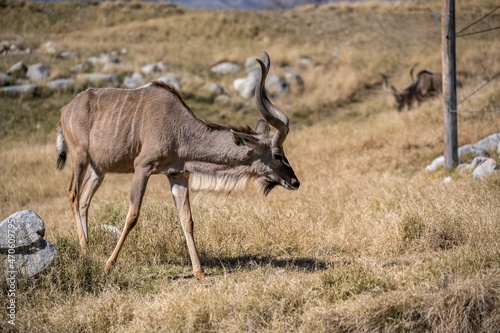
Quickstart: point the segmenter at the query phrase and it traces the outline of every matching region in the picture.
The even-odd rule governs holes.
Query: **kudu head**
[[[268,54],[264,51],[265,57],[264,61],[256,59],[260,65],[262,74],[255,91],[255,98],[257,107],[265,120],[260,119],[257,123],[255,133],[247,133],[232,131],[235,144],[244,145],[251,149],[250,154],[250,162],[256,175],[255,177],[266,196],[274,187],[279,185],[289,190],[298,190],[300,183],[295,174],[284,153],[283,144],[289,131],[289,119],[285,114],[271,103],[265,92],[265,82],[270,66],[270,59]],[[277,130],[273,137],[270,133],[270,125]]]
[[[378,73],[382,76],[383,80],[383,90],[388,93],[392,94],[395,99],[395,106],[398,112],[401,112],[403,109],[405,104],[405,100],[407,96],[407,89],[406,89],[399,91],[392,85],[390,86],[390,90],[389,88],[387,76],[381,73]]]
[[[411,67],[410,72],[410,76],[411,82],[406,88],[399,91],[392,84],[389,89],[388,79],[386,75],[382,73],[378,72],[378,74],[382,76],[383,80],[383,90],[387,92],[392,94],[395,99],[395,104],[397,111],[401,112],[406,104],[409,104],[408,99],[412,98],[411,93],[412,93],[412,89],[416,83],[414,77],[413,73],[418,63],[416,63]]]

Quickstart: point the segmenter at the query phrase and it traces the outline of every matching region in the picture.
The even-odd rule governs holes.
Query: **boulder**
[[[47,66],[41,63],[36,63],[38,64],[30,65],[28,68],[26,75],[31,81],[37,82],[41,81],[45,81],[49,78],[50,74],[50,68]]]
[[[252,97],[253,97],[255,90],[257,82],[257,79],[253,76],[246,76],[248,77],[235,79],[233,82],[233,87],[240,97],[244,99],[248,99]]]
[[[312,67],[313,64],[311,59],[306,57],[304,57],[299,60],[299,66],[303,68],[308,68]]]
[[[488,150],[474,144],[468,144],[458,148],[458,155],[460,159],[463,159],[468,157],[472,157],[472,158],[480,156],[486,156],[486,157],[490,156]]]
[[[182,86],[181,85],[180,81],[179,81],[181,77],[179,74],[175,73],[168,73],[164,75],[158,78],[157,77],[157,81],[162,81],[172,86],[176,89],[180,91]]]
[[[491,174],[495,172],[496,165],[496,161],[495,160],[491,158],[487,158],[485,159],[481,157],[478,157],[473,161],[472,165],[476,164],[477,165],[474,169],[473,174],[473,178],[479,180],[483,179],[485,176]],[[474,162],[477,159],[481,159],[481,160],[475,163]]]
[[[61,79],[56,79],[51,81],[47,83],[47,87],[48,87],[53,90],[60,90],[65,91],[74,89],[75,85],[75,80],[72,78],[59,78]]]
[[[253,97],[255,92],[256,86],[261,74],[255,71],[250,71],[246,78],[238,78],[233,81],[233,86],[234,90],[238,93],[241,98],[245,99],[249,99]],[[289,85],[285,79],[281,77],[274,75],[269,75],[266,80],[266,93],[270,96],[277,97],[287,93],[290,91]]]
[[[5,86],[11,84],[12,80],[11,76],[7,74],[3,73],[0,73],[0,86]]]
[[[28,69],[26,65],[25,65],[23,61],[20,61],[18,62],[12,66],[10,68],[7,72],[7,74],[16,77],[24,77],[26,74]]]
[[[431,164],[427,165],[425,169],[427,171],[434,171],[438,169],[439,167],[444,166],[445,161],[445,157],[443,156],[439,156],[432,161]]]
[[[58,58],[65,59],[70,59],[77,58],[79,56],[78,52],[74,51],[64,51],[60,53],[59,52]]]
[[[51,55],[55,55],[57,51],[55,45],[52,41],[47,41],[42,45],[41,50],[43,53]]]
[[[14,85],[10,86],[0,87],[0,93],[1,95],[5,95],[13,97],[22,96],[26,96],[30,97],[34,96],[37,92],[39,88],[39,86],[35,84],[25,84],[21,85]]]
[[[487,151],[494,151],[500,143],[500,133],[496,133],[488,136],[480,140],[476,143],[475,144],[476,147],[483,149]]]
[[[260,66],[258,62],[256,61],[256,57],[250,57],[246,59],[245,63],[245,67],[248,73],[249,72],[254,72],[252,71],[260,72]]]
[[[204,85],[203,85],[201,89],[210,94],[214,96],[220,95],[225,92],[222,86],[214,82],[208,82]]]
[[[98,57],[92,57],[88,58],[88,62],[89,62],[94,65],[101,64],[113,63],[116,64],[120,62],[119,58],[115,55],[106,54],[102,54]]]
[[[137,72],[136,72],[131,75],[132,76],[127,76],[124,78],[123,85],[127,88],[136,88],[145,84],[145,79],[144,77],[141,73]]]
[[[6,54],[8,51],[10,47],[10,42],[8,41],[2,40],[4,41],[0,41],[0,54]]]
[[[115,226],[107,224],[102,224],[101,227],[102,231],[103,230],[110,235],[117,239],[119,239],[121,235],[121,231]]]
[[[77,75],[76,80],[81,83],[88,85],[95,86],[110,86],[115,87],[119,86],[119,80],[118,76],[114,74],[100,73],[81,73]]]
[[[75,73],[79,73],[87,71],[89,68],[89,67],[88,63],[81,63],[76,65],[71,68],[71,71]]]
[[[57,255],[57,251],[52,244],[43,238],[45,234],[45,224],[41,218],[31,210],[25,210],[14,213],[6,219],[0,222],[0,256],[6,275],[16,274],[20,274],[25,277],[31,277],[38,274],[51,265]]]
[[[241,66],[237,64],[229,62],[222,62],[213,66],[212,65],[211,71],[215,73],[222,74],[226,74],[235,73],[241,71]]]
[[[276,97],[280,96],[284,94],[286,94],[290,91],[289,85],[285,79],[281,77],[274,75],[269,75],[266,80],[265,86],[266,88],[266,92],[269,96]]]
[[[458,155],[460,160],[471,158],[473,162],[469,164],[465,163],[458,166],[459,171],[466,170],[473,170],[480,164],[490,157],[490,153],[495,151],[500,155],[500,133],[495,133],[484,138],[473,144],[464,145],[458,148]],[[444,165],[445,161],[444,156],[440,156],[433,160],[425,169],[427,171],[434,171],[440,167]]]
[[[167,65],[163,62],[159,62],[157,63],[149,64],[145,65],[141,68],[141,72],[145,75],[147,75],[153,73],[158,73],[162,72],[167,69]]]
[[[304,92],[304,85],[305,83],[303,79],[299,74],[291,72],[286,72],[285,75],[286,82],[290,84],[294,90],[300,93]]]
[[[221,106],[227,106],[231,105],[232,101],[231,97],[229,95],[222,93],[224,94],[218,95],[219,96],[215,97],[214,102]]]

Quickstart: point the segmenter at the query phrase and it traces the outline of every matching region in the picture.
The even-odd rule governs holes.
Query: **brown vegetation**
[[[475,182],[472,177],[442,170],[432,173],[423,172],[424,167],[443,151],[442,105],[437,98],[408,113],[395,113],[390,96],[383,93],[377,70],[407,80],[408,67],[417,62],[424,68],[440,69],[440,40],[439,1],[328,5],[278,12],[203,11],[182,9],[166,4],[133,2],[127,3],[1,4],[0,40],[9,39],[35,50],[31,55],[0,56],[0,72],[19,60],[62,64],[56,75],[64,75],[75,63],[91,56],[125,47],[129,50],[123,61],[139,66],[161,60],[185,75],[197,75],[219,82],[230,92],[233,76],[215,76],[208,68],[224,58],[240,62],[267,49],[274,62],[270,72],[280,73],[279,63],[297,66],[300,57],[309,57],[315,66],[300,70],[305,83],[303,94],[292,94],[276,101],[290,117],[292,124],[285,149],[302,184],[299,191],[276,190],[264,199],[255,188],[227,198],[225,202],[210,202],[200,197],[192,204],[198,250],[208,278],[204,285],[192,278],[189,257],[165,177],[153,176],[149,183],[139,224],[130,234],[121,260],[112,274],[106,275],[102,269],[117,240],[99,226],[106,223],[122,228],[128,203],[130,175],[109,175],[94,198],[90,214],[90,252],[80,252],[66,193],[71,168],[59,173],[55,170],[55,130],[61,107],[74,97],[74,93],[49,94],[45,92],[33,99],[0,97],[0,215],[3,219],[15,211],[28,208],[37,212],[47,224],[46,238],[60,250],[57,264],[33,280],[18,280],[16,332],[180,332],[210,331],[227,332],[497,332],[500,326],[500,178],[497,174]],[[463,82],[459,100],[499,70],[497,51],[500,46],[499,34],[489,33],[458,40],[458,70]],[[255,124],[255,118],[241,104],[221,108],[196,97],[196,84],[183,92],[186,101],[201,118],[238,125]],[[470,143],[498,131],[499,113],[460,113],[459,118],[459,145]],[[456,24],[461,28],[496,7],[496,1],[458,3]],[[47,40],[56,41],[59,48],[77,50],[82,58],[65,61],[35,51]],[[499,89],[486,89],[460,107],[477,108],[498,107]],[[0,280],[0,303],[5,304],[4,280]],[[0,328],[10,330],[2,312]],[[455,181],[443,185],[442,179],[450,174]],[[498,13],[482,24],[498,22]]]

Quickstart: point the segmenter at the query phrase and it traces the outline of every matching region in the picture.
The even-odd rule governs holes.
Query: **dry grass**
[[[303,185],[297,193],[276,189],[265,199],[254,188],[220,202],[210,202],[201,197],[194,200],[195,235],[209,282],[201,285],[191,277],[191,267],[166,177],[155,176],[150,180],[139,224],[129,236],[115,270],[106,276],[102,269],[117,240],[99,227],[104,223],[122,227],[126,214],[131,175],[108,175],[91,206],[90,252],[80,253],[66,194],[71,168],[55,172],[54,129],[61,107],[75,95],[45,93],[33,100],[0,97],[0,216],[5,217],[20,209],[34,209],[47,223],[46,237],[59,249],[58,263],[32,280],[18,280],[16,332],[242,332],[497,332],[500,327],[500,178],[498,174],[476,182],[469,176],[443,170],[428,174],[422,169],[444,150],[441,101],[430,101],[413,112],[396,113],[391,98],[382,92],[376,70],[386,71],[398,87],[408,83],[408,68],[418,60],[422,66],[439,71],[439,20],[432,14],[440,9],[435,1],[387,4],[380,3],[327,5],[280,12],[195,11],[148,3],[77,4],[41,5],[3,5],[0,39],[14,40],[34,49],[49,39],[60,49],[76,49],[82,57],[64,63],[58,76],[86,57],[126,47],[129,51],[122,61],[138,66],[164,59],[176,72],[221,82],[231,94],[231,78],[210,74],[208,66],[225,59],[241,62],[266,48],[273,60],[273,71],[281,74],[280,63],[298,67],[299,57],[309,57],[315,66],[299,70],[306,84],[304,94],[294,94],[275,101],[290,115],[293,126],[286,143],[287,155]],[[496,54],[500,41],[494,33],[459,40],[459,72],[465,94],[500,69]],[[253,124],[257,110],[242,108],[243,100],[224,111],[197,96],[196,84],[183,93],[198,114],[216,121]],[[459,145],[473,142],[498,130],[498,113],[459,113]],[[490,10],[496,3],[484,0],[481,4],[458,4],[457,17],[461,27]],[[5,70],[16,61],[62,63],[51,56],[36,52],[29,56],[0,56],[0,70]],[[463,107],[498,107],[498,90],[490,89]],[[0,330],[10,330],[3,313],[0,317]],[[448,185],[441,182],[448,174],[455,180]],[[0,304],[8,296],[2,290]]]

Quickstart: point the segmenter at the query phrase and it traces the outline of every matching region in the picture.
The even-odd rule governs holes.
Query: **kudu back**
[[[414,64],[410,70],[411,83],[405,88],[401,90],[396,89],[392,84],[389,89],[388,79],[386,75],[382,73],[378,73],[383,77],[383,87],[384,91],[391,93],[395,99],[397,111],[402,111],[406,105],[408,110],[412,110],[414,104],[420,105],[422,102],[440,95],[442,88],[442,78],[441,73],[434,73],[427,70],[423,70],[418,73],[416,81],[412,73],[418,64]]]
[[[289,118],[271,103],[265,91],[265,82],[270,66],[269,55],[265,52],[264,61],[258,59],[262,74],[255,93],[257,107],[265,120],[258,120],[255,130],[248,127],[231,127],[209,123],[197,118],[175,89],[163,82],[154,82],[147,86],[136,89],[89,89],[79,94],[68,104],[62,108],[60,121],[57,130],[57,169],[62,170],[68,156],[72,159],[73,168],[68,195],[76,223],[80,246],[86,249],[88,241],[88,209],[93,196],[102,182],[106,173],[133,173],[129,208],[123,231],[113,252],[106,263],[105,270],[109,271],[116,261],[126,237],[136,224],[149,177],[153,174],[165,174],[168,178],[192,262],[194,276],[203,282],[205,277],[196,248],[193,233],[193,222],[189,199],[189,177],[193,177],[191,186],[200,191],[222,194],[244,187],[248,181],[255,180],[266,196],[276,185],[291,190],[297,190],[300,184],[284,153],[283,144],[289,131]],[[278,131],[271,136],[269,124]]]

